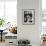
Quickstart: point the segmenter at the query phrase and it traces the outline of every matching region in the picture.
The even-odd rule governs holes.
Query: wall
[[[18,0],[17,3],[17,21],[18,29],[17,27],[18,33],[18,40],[21,39],[29,39],[31,43],[40,43],[40,39],[41,29],[41,10],[42,4],[41,6],[42,2],[41,0]],[[23,25],[22,22],[22,9],[35,9],[35,24],[33,25]],[[39,45],[38,44],[38,46],[39,46]]]

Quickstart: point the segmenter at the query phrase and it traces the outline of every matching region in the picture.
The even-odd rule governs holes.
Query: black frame
[[[35,24],[35,9],[22,9],[22,23],[23,25],[32,25]],[[25,19],[26,17],[25,16],[29,15],[30,16],[30,21],[29,22],[28,21],[24,21],[24,20],[27,20]],[[28,22],[27,24],[26,22]],[[28,18],[29,18],[29,17]],[[32,19],[31,19],[32,18]],[[29,20],[29,19],[28,20]]]

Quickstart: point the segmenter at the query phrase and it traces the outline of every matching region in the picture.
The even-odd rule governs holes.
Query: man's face
[[[25,16],[27,17],[27,21],[30,22],[32,18],[30,15]]]
[[[28,18],[26,19],[32,19],[32,17],[30,17],[30,15],[25,16]]]

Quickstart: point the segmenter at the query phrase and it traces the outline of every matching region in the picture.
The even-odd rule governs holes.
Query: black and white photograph
[[[23,9],[23,17],[22,15],[23,19],[23,24],[28,24],[26,25],[30,24],[34,24],[35,22],[35,10],[33,9]]]

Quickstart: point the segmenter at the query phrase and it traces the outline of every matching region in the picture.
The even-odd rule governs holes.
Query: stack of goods
[[[19,39],[18,44],[30,44],[30,41],[28,40],[20,40]]]
[[[9,29],[10,32],[17,34],[17,27],[13,25],[11,25]]]
[[[19,40],[18,42],[18,46],[31,46],[33,45],[30,45],[30,41],[28,40]]]
[[[42,42],[46,42],[46,34],[42,34],[41,38]]]

